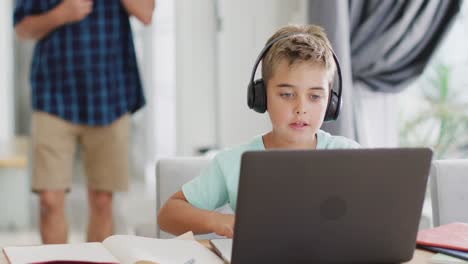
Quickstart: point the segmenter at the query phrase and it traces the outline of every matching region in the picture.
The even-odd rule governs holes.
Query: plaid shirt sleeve
[[[14,25],[15,25],[25,18],[26,16],[43,13],[41,12],[41,2],[42,0],[16,0],[16,5],[14,10],[13,21]]]

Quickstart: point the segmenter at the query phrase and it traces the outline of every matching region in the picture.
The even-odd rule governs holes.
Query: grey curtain
[[[405,88],[408,84],[422,73],[431,56],[443,38],[455,16],[460,11],[461,0],[325,0],[309,0],[308,11],[309,23],[321,25],[325,29],[340,60],[344,76],[344,102],[342,114],[337,122],[325,124],[323,128],[334,134],[339,134],[358,139],[357,124],[354,114],[357,108],[352,106],[358,101],[353,96],[356,92],[355,86],[381,93],[396,93]]]

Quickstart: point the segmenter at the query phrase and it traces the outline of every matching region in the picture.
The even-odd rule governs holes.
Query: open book
[[[207,248],[193,239],[188,239],[185,237],[173,239],[158,239],[124,235],[115,235],[107,238],[101,243],[90,243],[68,244],[33,246],[7,247],[3,249],[6,257],[10,264],[37,263],[116,263],[132,264],[135,263],[182,264],[224,264],[221,259]]]

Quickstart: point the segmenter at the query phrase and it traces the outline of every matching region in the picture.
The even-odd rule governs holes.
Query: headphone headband
[[[254,83],[255,76],[258,66],[266,54],[273,45],[280,40],[294,35],[300,35],[296,33],[286,33],[288,34],[281,35],[268,42],[263,48],[259,54],[255,62],[252,72],[250,80],[250,83]]]

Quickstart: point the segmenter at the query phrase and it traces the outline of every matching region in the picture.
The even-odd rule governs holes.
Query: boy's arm
[[[233,234],[234,220],[234,215],[221,214],[217,212],[200,209],[193,207],[186,199],[182,191],[178,191],[168,200],[160,210],[158,214],[158,223],[161,229],[170,233],[177,235],[179,235],[189,231],[193,231],[196,234],[216,233],[216,234],[232,238]]]
[[[41,39],[55,29],[65,24],[79,21],[85,18],[92,10],[93,0],[63,0],[61,3],[51,10],[39,15],[31,15],[27,16],[15,25],[15,31],[19,39],[28,39],[39,40]]]
[[[151,24],[153,12],[155,7],[155,0],[120,0],[123,4],[129,15],[133,15],[145,25],[147,25]]]

